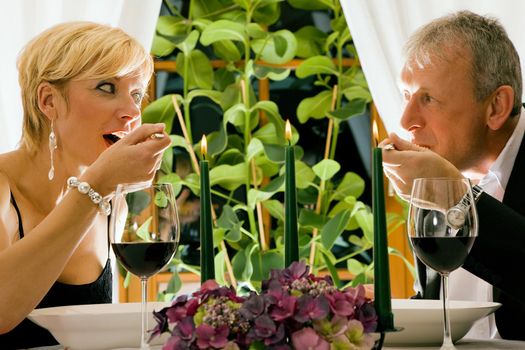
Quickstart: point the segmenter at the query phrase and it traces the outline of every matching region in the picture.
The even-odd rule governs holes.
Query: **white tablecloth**
[[[525,350],[525,341],[514,341],[498,339],[492,340],[478,340],[462,339],[455,345],[458,350],[468,349],[475,350]],[[404,350],[408,349],[413,350],[439,350],[441,346],[437,346],[433,347],[384,347],[385,350]]]

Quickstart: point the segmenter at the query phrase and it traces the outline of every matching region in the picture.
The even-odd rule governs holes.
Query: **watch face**
[[[453,207],[448,210],[446,215],[447,221],[449,225],[450,226],[455,229],[459,229],[464,226],[466,218],[466,214],[464,210],[463,209],[456,206],[457,207]]]

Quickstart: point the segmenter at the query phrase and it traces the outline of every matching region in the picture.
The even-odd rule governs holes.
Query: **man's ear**
[[[46,117],[51,120],[57,116],[57,104],[59,95],[59,91],[51,84],[47,82],[43,82],[37,87],[38,107]]]
[[[487,111],[487,126],[492,130],[498,130],[503,126],[510,116],[511,112],[513,108],[514,98],[514,91],[511,86],[506,85],[502,85],[493,92],[489,98],[489,105]]]

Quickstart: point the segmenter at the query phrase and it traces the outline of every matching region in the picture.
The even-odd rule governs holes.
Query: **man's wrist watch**
[[[455,229],[461,229],[465,223],[467,215],[469,209],[471,204],[468,196],[464,195],[459,203],[447,210],[446,217],[448,225]],[[474,203],[478,201],[481,195],[484,191],[480,186],[476,185],[472,187],[472,192]]]

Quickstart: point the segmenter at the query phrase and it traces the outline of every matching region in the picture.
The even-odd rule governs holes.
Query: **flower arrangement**
[[[364,287],[350,288],[341,291],[336,288],[329,277],[319,278],[309,273],[309,269],[304,262],[294,262],[288,268],[281,270],[273,270],[269,279],[263,282],[260,295],[253,292],[246,297],[237,296],[233,288],[221,287],[213,280],[206,281],[191,297],[184,295],[177,298],[171,306],[153,313],[158,325],[153,329],[152,338],[168,331],[171,335],[162,350],[195,349],[226,349],[230,350],[253,349],[273,349],[277,350],[294,349],[348,349],[357,350],[372,349],[375,341],[370,333],[376,329],[377,318],[373,304],[365,295]]]

